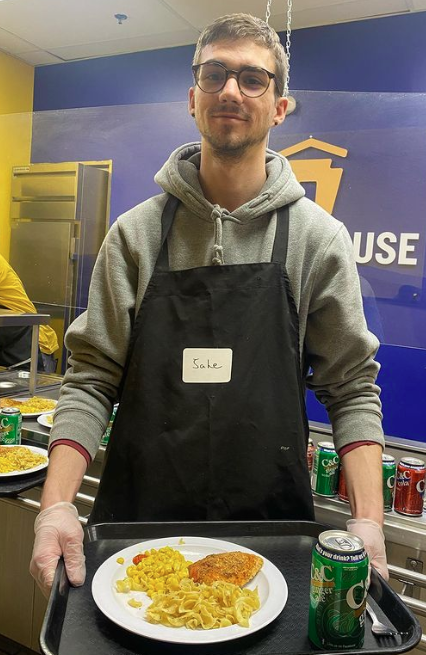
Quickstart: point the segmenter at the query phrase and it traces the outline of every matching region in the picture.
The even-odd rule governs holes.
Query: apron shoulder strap
[[[164,207],[161,219],[162,226],[160,250],[154,267],[154,271],[169,271],[169,266],[167,240],[167,236],[171,227],[176,210],[180,202],[178,198],[169,194],[169,195]],[[138,320],[139,314],[135,318],[135,323],[132,330],[128,350],[121,380],[118,391],[117,399],[114,401],[120,400],[128,370],[136,333],[135,325]]]
[[[164,207],[161,219],[162,226],[160,251],[155,266],[155,270],[169,271],[169,262],[167,241],[167,237],[172,225],[175,214],[180,201],[177,197],[169,194],[169,196]]]
[[[277,263],[282,263],[285,267],[286,261],[288,244],[289,224],[289,205],[285,205],[277,210],[276,229],[271,261]]]

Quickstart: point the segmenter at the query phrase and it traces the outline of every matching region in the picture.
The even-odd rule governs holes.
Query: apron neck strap
[[[172,225],[175,214],[180,201],[175,196],[169,195],[163,210],[161,221],[162,226],[160,252],[155,267],[156,271],[169,271],[169,262],[167,241],[167,237]],[[273,262],[280,263],[285,265],[286,261],[288,243],[289,223],[289,205],[277,209],[277,217],[276,230],[271,260]]]
[[[289,224],[289,205],[277,209],[276,229],[271,261],[272,262],[277,263],[286,264],[288,242]]]
[[[180,201],[176,196],[169,195],[163,210],[161,221],[162,226],[160,251],[155,267],[156,270],[167,271],[169,270],[169,263],[167,239],[176,211]]]

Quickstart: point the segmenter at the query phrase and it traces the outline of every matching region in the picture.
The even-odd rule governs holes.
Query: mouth
[[[244,122],[247,120],[241,116],[235,114],[229,113],[216,113],[211,115],[214,118],[218,118],[222,119],[239,121]]]

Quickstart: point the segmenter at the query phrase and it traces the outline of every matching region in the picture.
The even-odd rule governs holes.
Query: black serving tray
[[[47,468],[31,473],[26,474],[0,478],[0,497],[17,496],[22,492],[29,489],[43,484],[46,478],[47,472]],[[21,443],[22,446],[36,445],[33,443],[23,439]],[[36,447],[40,447],[38,443]],[[47,455],[47,447],[46,449],[46,457]]]
[[[329,527],[312,522],[261,521],[255,522],[124,523],[91,525],[86,528],[85,545],[87,575],[85,584],[78,588],[69,587],[62,560],[57,570],[40,637],[41,651],[47,655],[308,655],[316,653],[334,655],[402,653],[411,650],[420,640],[422,632],[418,621],[387,583],[374,570],[368,599],[381,620],[396,628],[399,633],[396,637],[375,637],[371,632],[371,622],[367,619],[365,641],[363,649],[326,651],[313,647],[308,638],[308,618],[311,552],[320,532]],[[200,536],[226,540],[254,550],[275,564],[285,576],[289,591],[288,601],[280,616],[260,631],[232,641],[205,645],[173,644],[157,641],[133,634],[117,626],[102,614],[93,601],[91,593],[92,578],[98,567],[110,556],[122,549],[144,540],[160,538],[169,536]]]

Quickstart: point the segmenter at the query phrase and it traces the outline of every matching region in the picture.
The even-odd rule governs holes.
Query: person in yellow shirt
[[[18,364],[17,368],[29,368],[29,360],[31,352],[31,343],[32,327],[0,327],[0,366],[7,367]],[[0,308],[18,312],[37,313],[36,308],[30,300],[19,277],[4,257],[0,256]],[[56,334],[52,328],[46,325],[41,325],[39,331],[39,360],[38,369],[51,373],[56,370],[57,361],[54,356],[59,347]]]

